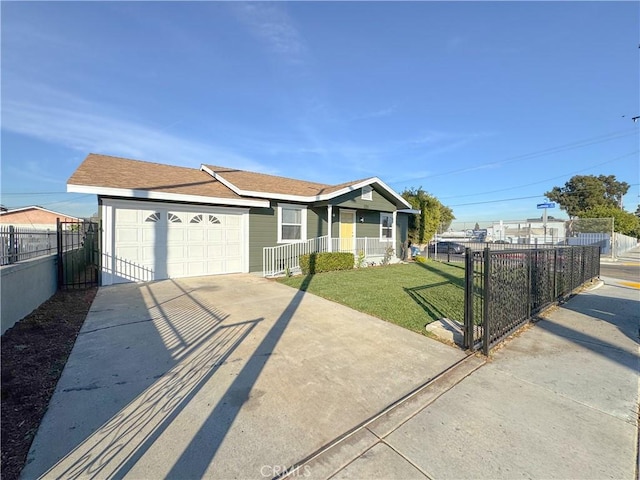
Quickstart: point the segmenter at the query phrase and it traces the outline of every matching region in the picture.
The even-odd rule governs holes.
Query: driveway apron
[[[22,477],[139,478],[270,478],[370,417],[463,358],[463,352],[378,319],[272,281],[249,275],[227,275],[101,287],[80,333],[32,447]]]

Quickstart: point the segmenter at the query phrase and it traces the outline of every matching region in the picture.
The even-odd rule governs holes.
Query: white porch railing
[[[332,251],[353,253],[357,257],[362,252],[365,257],[378,256],[384,256],[388,247],[393,247],[394,245],[391,240],[381,240],[378,238],[363,237],[359,238],[348,239],[342,238],[332,238]]]
[[[300,268],[299,257],[304,254],[327,252],[329,243],[327,235],[303,242],[299,242],[263,248],[263,276],[267,277],[285,274],[287,271],[292,272]],[[366,258],[384,256],[388,247],[393,247],[393,242],[389,240],[381,240],[377,238],[362,237],[349,239],[331,238],[332,251],[353,253],[356,259],[361,251]]]
[[[279,275],[299,268],[299,256],[305,254],[323,252],[327,252],[328,240],[328,236],[323,236],[311,239],[304,242],[289,243],[273,247],[263,247],[263,274],[265,277]]]

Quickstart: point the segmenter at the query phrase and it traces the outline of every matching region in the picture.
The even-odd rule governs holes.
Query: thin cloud
[[[264,42],[265,46],[271,51],[294,63],[298,63],[303,61],[307,52],[306,44],[291,18],[281,5],[269,3],[249,3],[244,2],[231,4],[240,21],[244,24],[255,37]]]
[[[413,139],[408,142],[409,147],[413,149],[419,149],[423,151],[421,157],[428,156],[433,156],[459,149],[476,140],[492,136],[493,134],[485,132],[462,133],[454,132],[448,132],[433,130],[428,130],[425,134]]]
[[[49,103],[10,100],[3,103],[3,118],[2,129],[8,131],[33,137],[69,148],[83,153],[96,152],[163,163],[196,167],[201,163],[211,163],[235,166],[239,168],[263,171],[269,171],[255,161],[228,150],[196,141],[166,132],[169,127],[155,127],[123,119],[124,114],[117,114],[113,111],[101,114],[94,112],[108,112],[106,106],[91,103],[62,92],[57,95],[49,96]],[[175,120],[168,125],[179,123]]]
[[[397,109],[397,105],[393,105],[391,106],[371,111],[356,115],[351,118],[351,121],[371,119],[386,117],[394,113]]]

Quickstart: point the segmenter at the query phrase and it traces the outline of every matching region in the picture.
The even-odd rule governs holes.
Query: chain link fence
[[[615,218],[559,219],[549,217],[546,223],[540,218],[521,220],[505,220],[478,222],[453,222],[447,232],[439,233],[430,245],[436,242],[453,242],[476,249],[481,249],[487,246],[493,250],[498,245],[506,245],[510,248],[520,248],[523,244],[528,247],[535,246],[539,248],[563,246],[599,246],[603,257],[615,258],[638,245],[638,239],[616,232]],[[435,258],[445,261],[462,261],[462,257],[440,255],[445,252],[441,251]],[[429,250],[433,252],[433,247]]]

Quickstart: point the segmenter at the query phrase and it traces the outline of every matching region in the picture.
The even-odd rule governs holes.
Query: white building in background
[[[504,221],[494,222],[492,226],[487,229],[487,234],[486,241],[491,242],[500,241],[515,244],[564,244],[566,240],[565,220],[551,219],[546,221],[546,227],[542,219],[528,219],[521,221]]]

